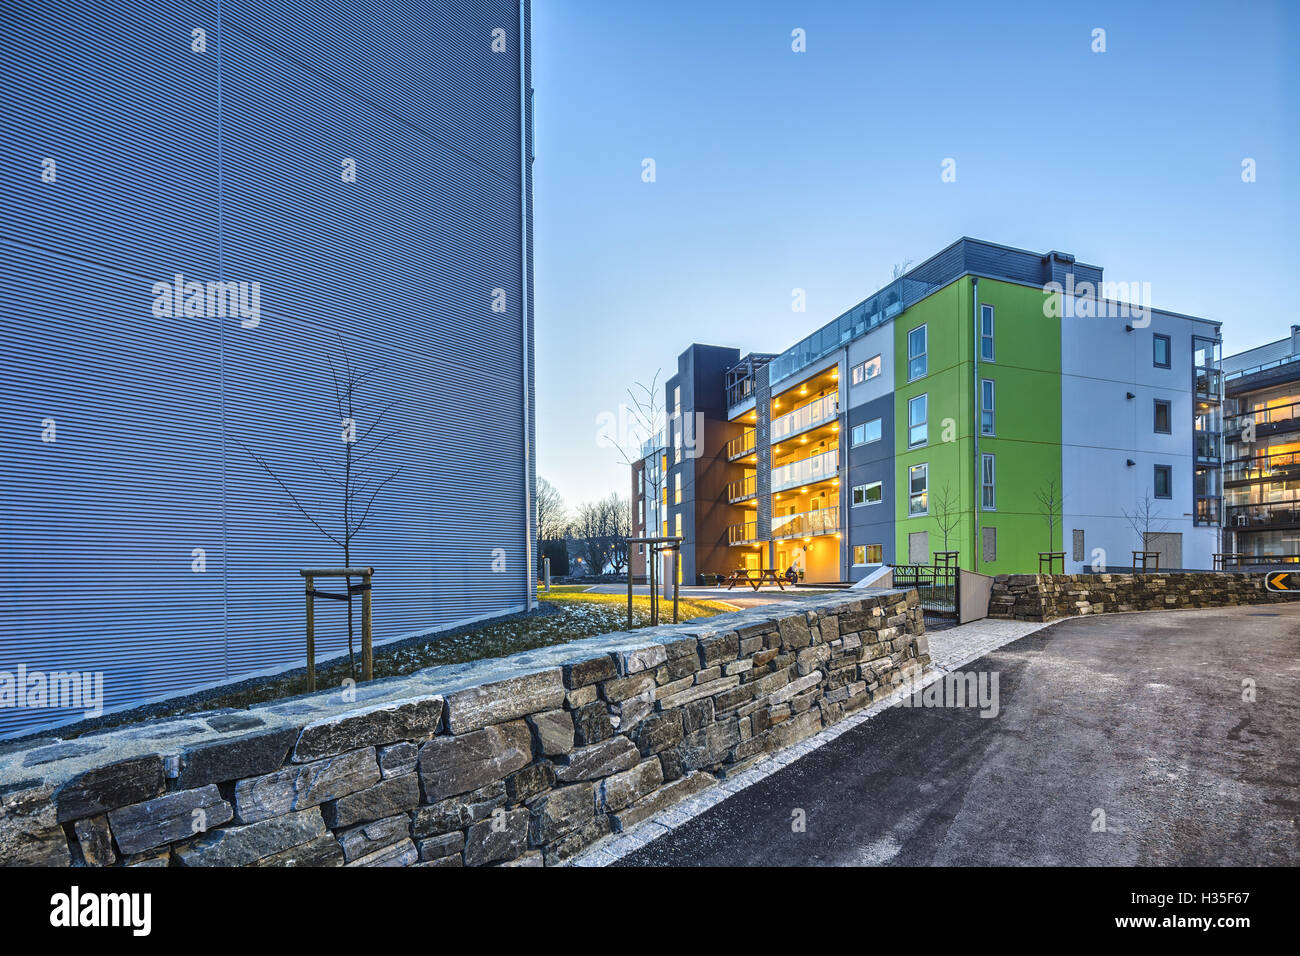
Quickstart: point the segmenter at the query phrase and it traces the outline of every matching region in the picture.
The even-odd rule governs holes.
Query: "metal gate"
[[[916,588],[924,612],[957,617],[959,605],[959,569],[956,563],[940,563],[935,564],[918,564],[898,565],[893,567],[893,586],[900,588]]]

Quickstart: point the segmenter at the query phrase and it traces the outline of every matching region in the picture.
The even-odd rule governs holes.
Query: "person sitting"
[[[784,575],[789,584],[795,584],[798,579],[798,572],[792,564],[786,571]]]

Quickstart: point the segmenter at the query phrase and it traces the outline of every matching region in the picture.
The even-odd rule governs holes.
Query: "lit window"
[[[681,474],[679,471],[674,477],[674,503],[679,505],[682,501]]]
[[[914,398],[909,401],[909,447],[913,447],[926,444],[928,440],[928,428],[927,424],[928,412],[928,395],[923,394]]]
[[[909,515],[924,515],[928,513],[928,477],[927,464],[923,463],[909,467],[908,471],[909,491]]]
[[[861,545],[857,545],[853,547],[853,564],[856,566],[866,566],[866,547]]]
[[[927,327],[923,325],[908,332],[908,381],[927,375]]]
[[[677,513],[675,517],[675,533],[677,537],[682,537],[682,517],[681,513]]]
[[[866,546],[866,563],[869,565],[878,565],[883,563],[883,544],[871,544]]]

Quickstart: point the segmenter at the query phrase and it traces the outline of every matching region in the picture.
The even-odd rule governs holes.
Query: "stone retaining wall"
[[[874,593],[843,593],[813,602],[760,607],[686,624],[602,636],[504,658],[428,669],[412,675],[238,710],[209,711],[79,737],[0,745],[0,865],[365,866],[551,865],[612,832],[621,831],[841,719],[918,676],[930,659],[915,590]]]
[[[1266,590],[1263,573],[1176,572],[1144,574],[1000,575],[995,578],[989,605],[989,616],[1029,621],[1047,621],[1064,617],[1113,612],[1215,607],[1284,602],[1293,598]]]

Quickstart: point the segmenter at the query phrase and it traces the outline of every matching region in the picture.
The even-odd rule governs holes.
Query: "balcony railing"
[[[728,545],[733,545],[753,543],[758,540],[757,531],[757,522],[747,522],[728,526]]]
[[[838,415],[838,396],[833,393],[811,402],[773,420],[771,424],[771,442],[777,443],[799,433],[835,419]]]
[[[1218,369],[1202,368],[1195,368],[1195,396],[1198,400],[1217,402],[1221,400],[1223,391],[1222,384],[1222,374]]]
[[[773,516],[772,521],[772,534],[774,538],[808,537],[818,535],[832,534],[839,531],[839,508],[834,506],[807,512],[784,516]]]
[[[1300,454],[1294,453],[1277,454],[1236,460],[1227,462],[1224,467],[1224,482],[1254,480],[1300,480]]]
[[[727,487],[728,502],[733,503],[745,500],[757,496],[757,483],[756,476],[752,475],[743,479],[730,482]]]
[[[1195,508],[1194,525],[1199,526],[1216,526],[1220,525],[1223,513],[1223,503],[1221,498],[1212,496],[1197,496],[1195,500]]]
[[[838,473],[838,465],[839,453],[836,449],[778,467],[773,469],[771,474],[772,490],[777,491],[833,477]]]
[[[1300,526],[1300,502],[1291,501],[1276,503],[1228,507],[1225,527],[1238,530],[1277,527],[1291,527]]]
[[[1222,460],[1222,444],[1221,437],[1216,433],[1196,432],[1194,436],[1194,450],[1197,463],[1216,464]]]
[[[742,435],[732,439],[727,444],[727,454],[728,460],[734,460],[754,453],[756,446],[756,431],[748,428]]]
[[[1258,409],[1250,412],[1244,412],[1226,419],[1224,425],[1224,433],[1239,435],[1253,421],[1256,426],[1275,425],[1291,422],[1300,417],[1300,401],[1284,405]]]

